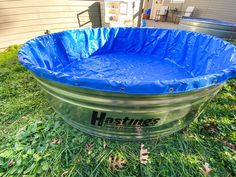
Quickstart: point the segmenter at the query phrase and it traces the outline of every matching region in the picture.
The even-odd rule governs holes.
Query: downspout
[[[144,0],[140,0],[139,11],[138,19],[138,23],[137,26],[140,27],[141,25],[141,21],[143,8]]]

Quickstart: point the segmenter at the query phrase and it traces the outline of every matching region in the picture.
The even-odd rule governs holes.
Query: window
[[[171,3],[184,3],[186,1],[184,0],[171,0]]]

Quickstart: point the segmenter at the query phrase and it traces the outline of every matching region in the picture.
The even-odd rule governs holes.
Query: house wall
[[[150,9],[152,8],[153,0],[145,0],[144,3],[143,8],[144,6],[144,10],[151,8]]]
[[[100,6],[100,2],[97,0],[31,0],[0,0],[0,48],[5,48],[9,46],[15,44],[21,44],[31,38],[44,34],[45,30],[50,30],[50,32],[55,32],[64,30],[69,29],[75,29],[81,27],[98,27],[101,25]],[[79,14],[80,26],[78,23],[77,14]]]
[[[236,22],[236,0],[185,0],[185,2],[183,5],[176,3],[171,3],[171,0],[164,0],[164,5],[167,5],[171,8],[175,8],[175,7],[182,10],[183,11],[188,7],[186,6],[195,6],[196,10],[195,9],[194,15],[195,17],[206,18],[210,18],[228,21],[235,22]]]
[[[119,1],[123,1],[125,2],[130,1],[134,2],[134,9],[130,8],[129,7],[129,11],[126,13],[129,15],[134,15],[134,26],[136,27],[138,24],[138,19],[139,15],[138,17],[139,12],[140,8],[139,10],[140,4],[140,0],[121,0]],[[109,24],[105,22],[105,5],[104,0],[101,0],[100,3],[101,7],[100,5],[101,13],[101,22],[103,27],[109,27]]]

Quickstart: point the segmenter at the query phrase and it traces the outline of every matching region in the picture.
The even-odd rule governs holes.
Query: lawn
[[[72,128],[63,121],[53,110],[48,104],[42,91],[30,74],[26,69],[21,66],[17,60],[17,52],[20,46],[12,46],[0,54],[0,167],[0,176],[25,176],[23,177],[44,176],[50,177],[59,176],[96,176],[100,177],[111,176],[140,176],[164,176],[171,177],[208,176],[231,177],[236,176],[236,155],[235,151],[236,137],[236,80],[229,81],[207,107],[204,113],[190,125],[187,129],[164,138],[151,141],[141,142],[120,142],[112,141],[90,136],[82,133]],[[142,142],[149,153],[148,164],[144,164],[140,163],[140,148]],[[120,167],[110,162],[125,162]],[[118,160],[111,161],[112,157]]]

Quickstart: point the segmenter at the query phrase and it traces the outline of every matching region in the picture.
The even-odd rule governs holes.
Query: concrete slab
[[[177,29],[178,24],[176,24],[169,22],[156,22],[153,20],[147,20],[147,27],[162,28],[173,29]]]

